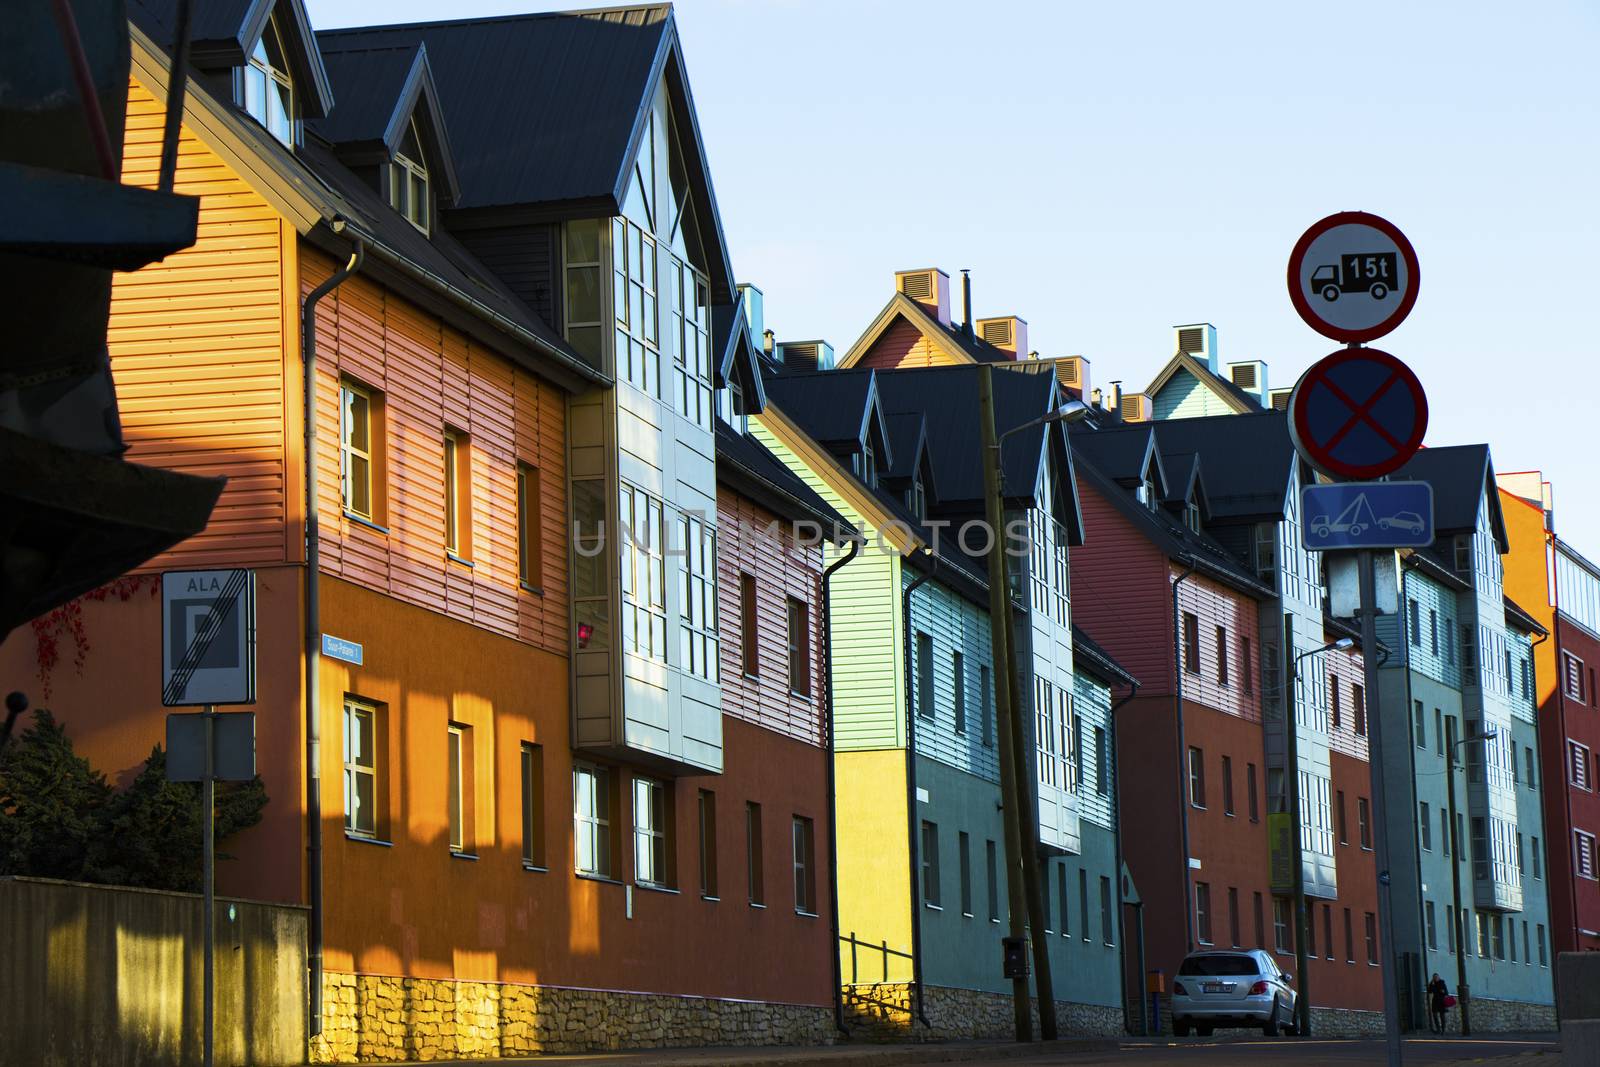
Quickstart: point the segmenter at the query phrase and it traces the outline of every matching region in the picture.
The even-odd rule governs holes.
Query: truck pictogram
[[[1372,253],[1347,253],[1341,255],[1339,264],[1324,264],[1315,268],[1309,283],[1312,290],[1321,294],[1329,302],[1335,301],[1343,294],[1366,292],[1375,300],[1383,300],[1394,288],[1398,280],[1398,257],[1396,252],[1376,252]]]

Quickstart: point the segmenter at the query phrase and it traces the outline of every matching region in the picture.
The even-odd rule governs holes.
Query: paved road
[[[1387,1064],[1383,1040],[1328,1040],[1283,1038],[1277,1039],[1228,1040],[1129,1041],[1119,1051],[1013,1060],[979,1061],[971,1066],[1011,1064],[1015,1067],[1041,1067],[1052,1064],[1074,1067],[1285,1067],[1349,1067]],[[1405,1040],[1403,1052],[1405,1066],[1480,1063],[1487,1067],[1560,1067],[1559,1045],[1552,1037],[1467,1039],[1447,1038]]]

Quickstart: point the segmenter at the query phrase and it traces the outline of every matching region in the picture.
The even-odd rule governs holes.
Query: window
[[[1444,856],[1449,857],[1454,846],[1452,832],[1447,811],[1442,806],[1439,810],[1441,833],[1441,849]]]
[[[1530,951],[1529,924],[1525,919],[1521,924],[1522,928],[1523,954],[1524,965],[1531,964],[1532,960]]]
[[[1110,795],[1109,755],[1106,745],[1107,738],[1106,732],[1102,727],[1096,726],[1093,732],[1095,751],[1095,763],[1096,791],[1101,795]]]
[[[716,793],[708,790],[698,790],[699,867],[701,894],[708,899],[719,899],[718,876],[716,814]]]
[[[1424,908],[1427,945],[1430,950],[1436,951],[1438,947],[1435,908],[1433,901],[1426,901]]]
[[[1289,902],[1283,898],[1274,897],[1273,906],[1274,942],[1275,950],[1287,954],[1293,950],[1290,941]]]
[[[1590,751],[1587,747],[1568,739],[1569,767],[1569,780],[1574,787],[1584,790],[1591,790],[1593,786],[1590,770]]]
[[[1259,822],[1259,812],[1256,776],[1256,766],[1252,763],[1247,763],[1247,780],[1246,785],[1248,796],[1247,802],[1248,806],[1249,818],[1252,823]]]
[[[764,907],[764,878],[762,836],[761,805],[753,802],[746,802],[747,886],[749,902],[753,905]]]
[[[242,105],[245,111],[259,121],[275,139],[292,148],[295,143],[295,112],[292,82],[279,28],[278,17],[270,17],[260,37],[255,44],[242,71]]]
[[[1226,630],[1218,625],[1215,629],[1218,683],[1226,687],[1229,683],[1229,675]]]
[[[966,731],[966,701],[964,659],[963,654],[958,651],[952,653],[952,672],[954,723],[956,732],[963,735]]]
[[[346,380],[340,385],[340,429],[342,503],[346,511],[369,520],[374,520],[374,444],[372,430],[374,396],[369,390]]]
[[[1368,912],[1364,916],[1367,962],[1375,967],[1378,963],[1377,927],[1375,914]]]
[[[809,696],[811,692],[809,611],[806,602],[791,596],[787,601],[789,676],[789,686],[792,693],[803,696]]]
[[[1493,957],[1498,960],[1504,960],[1506,955],[1504,932],[1504,921],[1502,916],[1496,915],[1492,917],[1491,928],[1493,951]]]
[[[740,573],[741,636],[743,673],[749,677],[757,677],[759,672],[759,656],[757,590],[755,577],[747,573]]]
[[[471,833],[469,825],[472,803],[470,727],[452,723],[447,728],[447,758],[448,772],[447,799],[450,851],[460,853],[471,852]]]
[[[1323,908],[1323,929],[1325,958],[1331,961],[1335,958],[1334,949],[1331,905],[1324,903]]]
[[[654,238],[631,219],[612,218],[612,276],[615,330],[615,378],[629,383],[652,398],[661,396],[661,369],[657,281],[658,249]],[[684,331],[682,340],[696,350],[691,357],[697,359],[705,353],[699,343],[698,316],[704,312],[697,307],[695,294],[699,284],[691,268],[678,265],[678,269],[669,268],[668,282],[674,305],[669,335]],[[705,397],[706,415],[711,411],[709,391]],[[683,287],[687,285],[688,303],[684,303]],[[681,363],[681,347],[674,361]]]
[[[1454,540],[1454,569],[1459,573],[1465,573],[1472,570],[1472,564],[1471,539],[1469,535],[1457,535]]]
[[[603,768],[579,763],[574,770],[575,867],[578,874],[610,878],[612,874],[610,807],[610,772]]]
[[[542,746],[524,741],[521,746],[520,759],[522,794],[522,858],[525,865],[543,869],[545,864],[544,811],[544,771]]]
[[[1065,864],[1057,868],[1057,881],[1059,893],[1059,914],[1060,931],[1063,937],[1070,936],[1070,914],[1068,888],[1067,871]]]
[[[1358,797],[1357,804],[1359,834],[1361,847],[1369,851],[1373,847],[1369,805],[1369,800],[1365,797]]]
[[[796,815],[792,822],[793,869],[795,901],[795,909],[799,914],[817,915],[816,898],[813,819]]]
[[[1366,712],[1363,686],[1352,684],[1351,689],[1351,702],[1355,733],[1359,736],[1366,736],[1367,732]]]
[[[678,557],[680,633],[679,666],[690,674],[714,683],[718,681],[718,668],[720,656],[716,596],[717,577],[715,531],[697,516],[685,515],[679,518],[678,531],[680,553]],[[809,693],[809,681],[803,654],[799,657],[801,689],[794,686],[796,657],[791,655],[791,690],[802,693]],[[796,634],[791,624],[791,654]],[[792,625],[795,602],[790,603]],[[803,622],[799,636],[805,641]]]
[[[602,283],[601,220],[587,219],[565,223],[563,292],[565,335],[572,348],[594,366],[602,365],[602,337],[606,324]],[[623,317],[628,292],[623,274],[619,272],[615,281],[619,320]],[[620,330],[616,362],[619,369],[627,366],[628,355]],[[625,251],[616,251],[617,257],[625,257]]]
[[[1086,942],[1091,940],[1089,929],[1089,901],[1087,877],[1087,872],[1081,867],[1078,872],[1079,908],[1081,937]]]
[[[540,526],[540,491],[539,470],[519,462],[517,469],[518,574],[521,585],[531,589],[542,589],[542,532]]]
[[[414,116],[408,124],[408,130],[388,166],[389,188],[389,200],[392,207],[424,234],[429,233],[431,212],[429,177],[423,154],[421,138]]]
[[[1472,845],[1474,865],[1474,878],[1480,880],[1487,879],[1490,875],[1490,858],[1488,854],[1488,833],[1484,817],[1472,817]]]
[[[1426,738],[1426,723],[1423,702],[1414,700],[1413,721],[1414,744],[1419,749],[1426,750],[1427,745]]]
[[[1454,666],[1456,661],[1455,652],[1455,640],[1456,626],[1455,621],[1447,617],[1443,626],[1445,659],[1447,664]]]
[[[1189,750],[1189,771],[1190,803],[1195,807],[1204,809],[1206,805],[1203,753],[1201,749],[1191,746]]]
[[[1336,795],[1336,809],[1338,836],[1339,845],[1348,845],[1347,819],[1344,790],[1337,790]]]
[[[469,554],[465,546],[467,525],[470,509],[463,501],[464,491],[470,484],[469,451],[465,437],[455,431],[447,430],[443,437],[443,455],[445,498],[445,545],[447,553],[460,557]]]
[[[1236,887],[1230,887],[1228,891],[1228,902],[1231,945],[1236,948],[1241,946],[1240,935],[1239,908],[1238,891]]]
[[[1523,700],[1528,701],[1533,700],[1532,681],[1532,672],[1531,657],[1524,657],[1520,662],[1520,694]]]
[[[1241,638],[1240,673],[1243,694],[1248,697],[1253,695],[1253,680],[1255,672],[1255,666],[1252,656],[1252,647],[1250,637],[1246,636]]]
[[[1439,653],[1439,635],[1437,611],[1430,607],[1429,614],[1430,654],[1437,656]]]
[[[1460,631],[1461,663],[1463,670],[1471,671],[1476,669],[1476,646],[1474,628],[1468,624],[1461,624]]]
[[[986,884],[988,904],[988,918],[991,923],[1000,922],[998,877],[998,870],[996,844],[993,840],[986,840]],[[1061,897],[1065,902],[1065,891]]]
[[[1458,927],[1458,918],[1456,910],[1453,905],[1445,905],[1446,917],[1447,949],[1448,954],[1455,955],[1457,940],[1461,933]]]
[[[1308,901],[1305,906],[1304,927],[1304,934],[1306,950],[1309,957],[1314,959],[1317,954],[1315,935],[1315,902]]]
[[[1442,713],[1440,709],[1434,708],[1434,736],[1435,752],[1442,755],[1444,751],[1444,734],[1442,722]]]
[[[995,722],[993,709],[991,671],[989,665],[980,665],[980,703],[982,743],[985,747],[993,747]]]
[[[634,805],[635,883],[663,887],[672,885],[670,837],[671,826],[670,793],[665,783],[637,776],[634,780]]]
[[[1489,913],[1480,910],[1477,914],[1477,944],[1479,958],[1490,959],[1491,951],[1491,942],[1489,926]]]
[[[1408,612],[1410,645],[1421,648],[1420,608],[1418,602],[1414,599],[1408,599]]]
[[[672,312],[669,342],[673,350],[674,371],[677,382],[677,410],[681,415],[705,429],[709,429],[712,410],[711,382],[710,289],[706,279],[691,266],[672,257],[669,261],[669,284],[674,290],[671,294]]]
[[[1516,835],[1516,842],[1517,864],[1519,876],[1526,876],[1526,858],[1524,844],[1524,835],[1519,831]]]
[[[1428,802],[1420,802],[1418,827],[1420,831],[1421,847],[1423,851],[1432,851],[1432,826],[1430,806]]]
[[[1053,866],[1048,862],[1042,862],[1039,873],[1039,886],[1042,899],[1042,908],[1044,933],[1048,934],[1052,932],[1051,921],[1051,891],[1050,876]]]
[[[623,639],[624,650],[660,662],[666,661],[666,621],[662,502],[641,490],[623,482],[620,488],[619,526],[621,531],[620,557]]]
[[[1184,668],[1187,673],[1199,675],[1200,671],[1199,663],[1200,656],[1197,615],[1185,611],[1182,615]]]
[[[343,713],[345,830],[349,834],[373,839],[378,836],[377,804],[378,796],[376,741],[377,707],[346,697]]]
[[[1103,944],[1109,946],[1115,944],[1111,878],[1107,876],[1100,876],[1100,901],[1101,937]],[[1237,925],[1235,914],[1235,930]]]
[[[607,549],[606,487],[599,478],[584,478],[571,481],[572,551],[569,557],[570,575],[570,594],[573,604],[574,645],[577,650],[609,651],[612,646],[612,631],[608,590],[611,579],[611,563]],[[624,543],[612,551],[620,552],[627,539],[625,533],[620,540]]]
[[[1221,759],[1221,766],[1224,814],[1231,817],[1235,814],[1233,791],[1233,785],[1231,765],[1231,757],[1224,755]]]
[[[1333,729],[1339,729],[1342,721],[1339,689],[1337,676],[1330,673],[1328,677],[1328,683],[1330,699],[1330,705],[1331,725]]]
[[[1591,879],[1597,878],[1596,867],[1596,836],[1575,829],[1574,836],[1575,869],[1578,876]]]
[[[1535,879],[1542,879],[1542,875],[1543,869],[1541,851],[1540,840],[1537,836],[1531,836],[1532,860],[1532,874]]]
[[[936,908],[941,906],[940,882],[941,883],[938,846],[938,833],[936,824],[925,820],[921,824],[921,864],[923,899],[926,904]]]
[[[961,830],[958,834],[958,853],[960,888],[960,902],[962,915],[970,918],[974,914],[973,909],[970,847],[969,834]]]
[[[934,718],[933,655],[931,635],[917,631],[916,638],[917,704],[917,713],[924,718]]]
[[[1584,665],[1582,660],[1568,652],[1562,652],[1562,667],[1563,691],[1567,697],[1580,702],[1585,701],[1584,686]]]
[[[1545,928],[1543,924],[1538,924],[1536,928],[1537,937],[1536,941],[1538,952],[1539,964],[1542,968],[1548,966],[1548,962],[1545,938]]]
[[[1537,788],[1535,780],[1535,771],[1536,765],[1533,752],[1531,746],[1525,746],[1525,753],[1526,783],[1529,789]]]

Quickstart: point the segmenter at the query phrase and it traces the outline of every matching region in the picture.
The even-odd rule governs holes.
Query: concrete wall
[[[85,1064],[101,1067],[160,1067],[200,1063],[202,1034],[202,903],[199,896],[22,878],[0,878],[0,1013],[0,1067],[50,1067]],[[307,912],[302,908],[218,899],[216,914],[216,1061],[219,1065],[303,1063],[306,1051],[305,999]]]

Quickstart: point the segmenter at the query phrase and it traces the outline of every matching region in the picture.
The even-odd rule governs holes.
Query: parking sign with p
[[[162,575],[162,632],[163,646],[162,699],[164,706],[186,706],[253,703],[255,698],[255,579],[250,570],[169,571]]]

